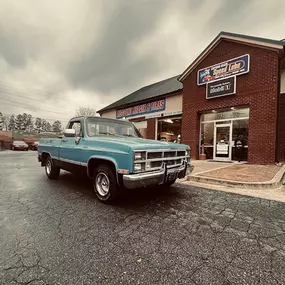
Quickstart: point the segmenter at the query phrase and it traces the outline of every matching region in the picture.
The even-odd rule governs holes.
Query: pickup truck
[[[182,144],[165,142],[154,140],[144,139],[133,123],[126,120],[121,120],[105,118],[93,116],[72,117],[62,135],[55,138],[44,138],[40,139],[38,147],[38,160],[45,169],[48,178],[53,179],[58,178],[61,169],[70,172],[75,172],[82,169],[93,182],[93,187],[96,194],[100,201],[107,203],[114,202],[119,195],[121,189],[128,189],[141,188],[159,185],[164,187],[168,187],[174,183],[177,178],[184,178],[188,172],[192,170],[190,163],[190,146]]]

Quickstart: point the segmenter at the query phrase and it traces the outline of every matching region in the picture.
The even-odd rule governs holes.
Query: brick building
[[[182,134],[182,142],[190,145],[192,157],[198,160],[201,154],[206,154],[207,159],[226,161],[241,160],[259,164],[270,164],[285,160],[285,64],[284,53],[285,41],[261,38],[236,34],[221,32],[191,64],[181,75],[145,87],[127,96],[99,111],[101,116],[119,118],[126,115],[127,119],[134,121],[147,138],[158,139],[162,136],[171,142],[171,137],[164,135],[171,132],[176,139],[178,134]],[[163,108],[150,113],[144,112],[144,108],[154,100],[164,100]],[[243,144],[240,152],[235,145],[240,142]]]
[[[183,142],[192,146],[192,156],[197,159],[202,152],[202,145],[208,158],[218,160],[238,160],[235,142],[240,138],[243,144],[241,159],[250,163],[263,164],[272,163],[285,159],[285,132],[281,129],[285,128],[285,93],[284,52],[285,42],[235,34],[221,32],[184,72],[179,79],[183,84],[183,101],[182,134]]]

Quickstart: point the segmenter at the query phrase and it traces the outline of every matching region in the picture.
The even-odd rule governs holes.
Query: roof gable
[[[182,83],[178,81],[178,77],[181,75],[177,75],[177,76],[172,77],[153,84],[143,87],[111,104],[100,110],[96,113],[101,113],[108,110],[116,109],[123,106],[133,104],[142,101],[169,94],[179,91],[183,89],[183,87]]]
[[[255,45],[265,48],[278,49],[283,49],[285,45],[285,41],[281,40],[274,40],[270,39],[251,36],[232,33],[226,32],[221,32],[203,51],[186,69],[181,75],[178,79],[181,82],[185,79],[192,70],[211,52],[223,39],[242,42],[240,43]]]

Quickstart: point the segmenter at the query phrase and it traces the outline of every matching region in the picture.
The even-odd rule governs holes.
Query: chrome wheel
[[[101,172],[99,172],[96,177],[96,180],[95,185],[96,189],[101,196],[107,196],[110,190],[110,181],[108,177],[105,173]]]
[[[52,168],[51,161],[49,158],[46,162],[46,171],[49,176],[51,173]]]

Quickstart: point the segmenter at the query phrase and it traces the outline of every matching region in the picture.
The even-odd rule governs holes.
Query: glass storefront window
[[[248,119],[244,119],[246,120],[234,120],[233,123],[232,145],[232,160],[236,160],[247,161],[248,153]],[[241,140],[243,144],[243,147],[241,151],[240,152],[240,159],[239,159],[235,146],[235,142],[239,141],[237,140]]]
[[[214,122],[210,122],[212,123],[205,123],[201,124],[201,148],[200,153],[202,153],[202,145],[204,145],[204,153],[206,154],[206,158],[208,159],[212,159],[213,158],[213,154],[214,136]]]
[[[247,161],[248,155],[248,132],[249,112],[249,108],[242,109],[238,109],[223,111],[213,112],[201,115],[200,151],[202,154],[202,147],[204,147],[204,151],[207,159],[213,159]],[[242,143],[242,147],[241,149],[236,146]],[[228,132],[224,132],[225,129]]]
[[[157,133],[158,131],[157,138],[159,140],[171,142],[180,142],[181,134],[181,124],[182,120],[181,117],[179,118],[166,118],[158,120],[158,124]]]

